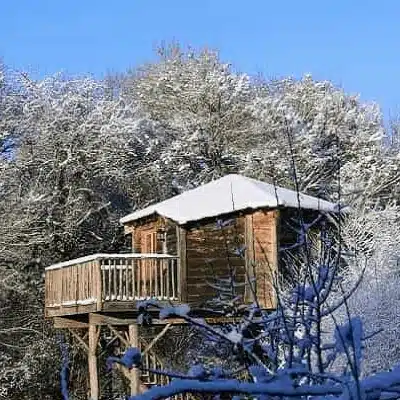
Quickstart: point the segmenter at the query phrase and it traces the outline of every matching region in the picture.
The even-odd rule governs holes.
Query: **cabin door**
[[[160,296],[160,290],[162,286],[161,280],[163,279],[164,271],[162,259],[152,258],[145,258],[141,260],[141,277],[142,293],[145,297]],[[157,233],[155,229],[149,229],[142,232],[141,243],[141,253],[152,254],[163,253],[162,244],[157,239]]]
[[[142,234],[142,239],[141,244],[142,246],[141,253],[145,253],[150,254],[157,253],[157,241],[156,232],[152,230],[147,230],[149,231],[144,231]]]

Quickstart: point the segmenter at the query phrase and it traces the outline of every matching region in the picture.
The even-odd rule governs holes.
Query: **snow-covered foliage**
[[[31,378],[39,377],[39,363],[30,362],[43,356],[40,350],[48,341],[26,332],[23,345],[32,344],[31,359],[10,346],[7,330],[34,326],[38,332],[47,332],[42,321],[43,267],[52,263],[101,251],[116,252],[125,248],[117,220],[127,213],[228,173],[237,173],[283,186],[292,186],[295,163],[299,189],[336,202],[339,171],[342,199],[356,208],[382,206],[399,199],[399,146],[389,140],[396,137],[388,134],[377,106],[362,103],[356,96],[351,96],[328,82],[318,82],[307,76],[299,80],[262,81],[236,72],[233,67],[221,61],[217,53],[208,51],[184,51],[176,45],[160,50],[160,60],[103,83],[90,78],[58,75],[35,82],[26,74],[17,74],[0,67],[0,270],[0,310],[7,309],[7,319],[0,311],[0,353],[7,361],[0,366],[0,386],[20,400],[35,382],[8,380],[13,370],[23,371],[22,365],[31,365]],[[380,249],[378,227],[364,235],[374,240],[373,246]],[[53,346],[49,356],[49,366],[56,358]],[[383,237],[394,246],[396,242],[389,233]],[[48,388],[58,385],[57,381],[46,379]]]
[[[44,266],[52,262],[101,249],[115,241],[115,230],[118,226],[118,219],[113,210],[127,210],[134,205],[130,199],[131,184],[138,181],[138,171],[151,149],[154,124],[143,119],[133,106],[105,100],[103,85],[89,79],[69,80],[58,76],[39,82],[33,82],[24,78],[24,97],[23,110],[18,128],[18,144],[13,155],[1,174],[2,185],[1,190],[3,200],[0,205],[3,218],[0,235],[5,239],[1,246],[1,256],[4,262],[21,262],[17,257],[23,257],[25,262],[34,261]],[[115,228],[110,230],[112,224]]]
[[[164,127],[166,133],[162,139],[165,143],[157,161],[152,165],[153,171],[162,181],[172,185],[173,191],[182,191],[228,173],[241,173],[285,186],[292,185],[292,157],[295,157],[299,185],[301,190],[336,200],[339,170],[342,177],[341,190],[346,202],[380,196],[388,197],[397,195],[388,189],[399,182],[399,157],[382,146],[388,137],[378,105],[362,103],[357,96],[349,96],[341,89],[328,82],[318,82],[307,76],[300,80],[288,79],[266,82],[235,72],[231,66],[220,61],[217,54],[209,51],[184,53],[178,45],[161,50],[160,62],[143,67],[128,77],[122,84],[125,98],[133,98],[150,117]]]
[[[233,73],[230,65],[222,63],[215,52],[205,51],[198,53],[194,51],[184,52],[177,46],[160,49],[160,62],[139,69],[135,74],[127,79],[125,97],[132,96],[151,118],[161,124],[165,129],[166,134],[163,138],[166,144],[160,153],[157,162],[153,165],[154,173],[158,173],[161,179],[169,184],[173,182],[175,190],[180,191],[237,170],[240,158],[251,147],[255,128],[252,110],[253,106],[254,90],[247,75]]]
[[[382,142],[385,135],[382,118],[379,108],[373,104],[362,104],[356,96],[349,96],[342,90],[327,82],[316,82],[308,75],[301,80],[289,79],[267,83],[261,97],[257,98],[256,105],[260,127],[257,132],[262,133],[269,146],[265,147],[262,142],[251,150],[248,156],[249,161],[255,160],[259,162],[261,171],[273,171],[275,180],[285,179],[290,185],[293,177],[291,173],[291,158],[295,159],[299,188],[303,190],[335,198],[338,192],[338,177],[340,171],[342,196],[349,202],[364,189],[369,191],[367,197],[376,196],[386,189],[395,177],[398,183],[398,158],[385,159],[382,147]],[[387,168],[379,168],[383,163],[388,164]],[[248,171],[252,174],[252,162]]]
[[[386,369],[400,361],[400,347],[398,343],[400,320],[400,296],[399,292],[400,282],[400,270],[399,266],[400,256],[400,226],[399,219],[400,211],[397,205],[388,205],[383,208],[381,207],[355,209],[345,220],[342,227],[343,242],[348,245],[348,251],[345,257],[347,266],[344,272],[343,287],[348,288],[355,284],[360,278],[360,274],[363,273],[363,278],[357,289],[348,301],[348,307],[351,313],[359,315],[363,322],[367,333],[379,332],[365,343],[363,367],[363,373],[367,374],[382,369]],[[347,317],[347,310],[342,307],[335,314],[337,321],[344,321]],[[332,323],[327,322],[325,330],[332,329]]]

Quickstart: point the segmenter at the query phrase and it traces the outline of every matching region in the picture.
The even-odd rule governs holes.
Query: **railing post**
[[[178,277],[177,279],[178,273],[178,259],[176,258],[172,258],[171,261],[172,287],[172,296],[175,301],[177,293]]]
[[[101,311],[102,309],[102,295],[103,289],[102,280],[103,282],[102,275],[102,271],[101,269],[102,261],[103,260],[99,259],[95,261],[95,270],[96,270],[95,274],[96,278],[95,280],[96,290],[96,295],[97,311]]]
[[[186,230],[178,225],[177,228],[177,232],[178,244],[177,248],[178,252],[178,269],[177,273],[178,277],[178,296],[180,302],[187,302],[187,260],[186,237]]]
[[[64,278],[64,269],[61,269],[60,272],[61,280],[60,278],[61,284],[60,302],[61,307],[62,307],[64,300],[65,285]]]

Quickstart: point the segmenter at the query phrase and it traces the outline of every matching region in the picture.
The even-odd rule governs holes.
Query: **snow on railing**
[[[50,266],[45,270],[46,290],[46,309],[68,308],[70,312],[72,307],[77,307],[77,312],[84,312],[83,307],[91,308],[85,312],[101,311],[105,302],[114,301],[132,301],[142,299],[179,300],[179,269],[178,257],[164,254],[145,254],[135,253],[133,254],[97,254],[79,258]],[[64,310],[59,310],[61,316]]]
[[[150,259],[159,258],[163,259],[169,258],[173,259],[177,257],[168,254],[148,253],[135,253],[113,254],[100,253],[91,255],[74,259],[67,261],[59,263],[53,264],[50,266],[45,268],[46,271],[51,270],[58,269],[74,265],[97,260],[114,258],[115,259],[129,259],[133,258],[140,259]]]

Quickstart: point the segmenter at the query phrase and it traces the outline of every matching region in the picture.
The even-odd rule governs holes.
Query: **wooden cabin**
[[[46,316],[50,317],[67,315],[84,314],[92,312],[133,310],[138,299],[153,298],[166,301],[185,302],[199,308],[218,293],[212,286],[217,278],[227,278],[234,270],[236,283],[255,282],[255,288],[260,304],[267,309],[274,307],[273,275],[277,273],[279,264],[279,245],[294,243],[298,238],[286,227],[300,207],[308,220],[320,213],[336,212],[336,205],[323,200],[239,175],[228,175],[222,178],[130,214],[121,219],[126,234],[131,236],[132,254],[97,254],[53,265],[46,269]],[[244,284],[240,289],[247,301],[254,301],[249,289]]]
[[[234,276],[236,294],[242,295],[246,302],[254,302],[254,292],[259,303],[264,309],[273,309],[275,305],[273,283],[281,263],[279,246],[294,244],[298,237],[289,227],[300,209],[304,218],[309,221],[321,214],[337,212],[336,205],[323,200],[239,175],[228,175],[221,178],[130,214],[120,219],[126,235],[130,235],[132,251],[127,254],[97,254],[53,265],[46,269],[45,315],[53,319],[57,328],[89,327],[89,337],[95,342],[90,332],[93,326],[129,326],[129,343],[138,344],[135,312],[137,300],[152,298],[162,301],[188,303],[194,311],[202,309],[204,305],[218,294],[216,287],[220,279]],[[90,386],[96,387],[95,380]],[[91,395],[96,399],[96,392]]]

